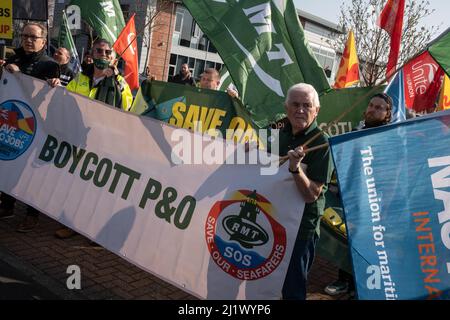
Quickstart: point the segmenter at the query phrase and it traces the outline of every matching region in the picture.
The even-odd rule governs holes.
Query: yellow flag
[[[340,62],[339,69],[337,73],[335,81],[334,88],[342,88],[349,87],[355,84],[359,81],[359,64],[357,56],[354,35],[352,31],[350,31],[346,45]]]
[[[450,109],[450,78],[445,74],[442,86],[438,104],[437,111],[443,110]]]

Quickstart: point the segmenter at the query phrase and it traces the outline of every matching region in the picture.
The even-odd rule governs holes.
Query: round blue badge
[[[0,104],[0,160],[14,160],[24,153],[30,146],[34,138],[36,130],[36,118],[32,109],[24,102],[16,100],[8,100]]]

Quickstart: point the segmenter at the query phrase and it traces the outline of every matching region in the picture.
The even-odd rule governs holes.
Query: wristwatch
[[[296,170],[292,170],[289,168],[288,167],[288,171],[293,174],[298,174],[299,173],[299,169],[297,168]]]

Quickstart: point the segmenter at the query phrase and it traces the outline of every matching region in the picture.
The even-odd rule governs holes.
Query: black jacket
[[[6,64],[16,64],[19,68],[21,72],[27,75],[43,80],[60,77],[59,65],[51,58],[46,55],[44,49],[38,52],[30,54],[26,54],[22,47],[14,50],[16,54],[7,59]]]
[[[68,64],[63,64],[65,65],[59,65],[60,71],[60,78],[59,76],[62,85],[65,86],[75,77],[75,74]]]
[[[180,73],[173,77],[171,82],[176,83],[189,85],[194,86],[196,85],[195,81],[192,76],[190,76],[185,79],[181,78],[184,76]]]

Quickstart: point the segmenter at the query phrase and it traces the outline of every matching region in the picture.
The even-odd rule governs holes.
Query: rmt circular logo
[[[278,267],[284,257],[286,246],[286,231],[276,220],[273,206],[267,199],[255,191],[243,190],[238,190],[228,197],[228,199],[216,202],[211,209],[207,218],[205,229],[206,240],[212,259],[223,271],[240,280],[257,280],[270,274]]]
[[[0,104],[0,160],[14,160],[26,151],[31,144],[34,138],[36,130],[36,118],[31,108],[24,102],[16,100],[8,100]]]

